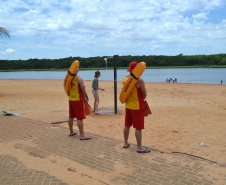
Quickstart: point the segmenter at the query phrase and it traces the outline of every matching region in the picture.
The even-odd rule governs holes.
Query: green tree
[[[10,33],[9,32],[6,28],[2,27],[0,27],[0,36],[3,37],[10,37]]]

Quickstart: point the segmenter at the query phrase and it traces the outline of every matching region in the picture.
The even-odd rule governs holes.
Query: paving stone
[[[182,180],[178,181],[180,182],[187,185],[194,185],[194,183],[188,181]]]
[[[156,183],[158,184],[162,181],[156,178],[152,178],[148,179],[150,184],[151,183],[153,183],[151,182]],[[142,181],[141,180],[141,182],[142,182]]]
[[[8,169],[8,171],[0,177],[0,184],[11,184],[15,185],[24,184],[35,184],[36,182],[37,181],[40,185],[45,177],[49,179],[48,181],[48,185],[51,180],[57,178],[53,176],[49,176],[49,175],[39,171],[37,171],[34,169],[27,169],[24,164],[20,163],[22,162],[17,161],[17,159],[9,155],[0,155],[0,157],[8,158],[9,161],[16,164],[21,165],[22,165],[26,168],[21,168],[21,171],[13,172],[9,171],[12,169]],[[0,165],[0,171],[4,171],[6,169],[5,167],[6,163],[4,163]],[[38,174],[40,173],[42,174],[39,174],[44,176],[40,178],[37,174]],[[35,179],[35,175],[36,173],[36,177]],[[61,182],[60,179],[59,182]],[[33,173],[33,177],[32,175]]]
[[[131,147],[126,150],[122,148],[123,144],[123,140],[118,140],[90,133],[93,139],[88,141],[80,141],[79,135],[72,137],[68,137],[68,128],[62,127],[24,118],[0,116],[0,142],[8,143],[13,142],[16,149],[21,150],[34,158],[34,160],[39,159],[47,159],[52,155],[63,157],[70,161],[77,163],[88,169],[110,174],[113,178],[108,182],[97,181],[104,184],[138,184],[142,185],[151,184],[155,185],[158,184],[166,185],[171,184],[175,185],[180,184],[186,184],[190,185],[195,184],[218,184],[219,179],[219,175],[225,180],[225,173],[217,174],[210,179],[207,172],[211,170],[207,167],[212,164],[211,171],[215,167],[225,172],[225,166],[210,163],[204,160],[182,155],[169,153],[155,149],[151,149],[151,153],[142,155],[138,155],[136,151],[136,145],[131,143]],[[67,185],[53,175],[34,169],[30,169],[18,159],[12,156],[5,154],[0,156],[0,184],[8,183],[9,184],[38,184]],[[116,170],[118,169],[117,164],[122,164],[124,172],[118,174]],[[75,167],[69,165],[68,168],[75,169]],[[23,143],[18,141],[24,141],[30,141]],[[75,147],[71,147],[73,144]]]
[[[202,184],[202,182],[198,180],[194,179],[190,179],[189,177],[188,181],[198,185],[198,184]]]
[[[127,179],[125,182],[132,185],[137,185],[137,182],[132,179]]]

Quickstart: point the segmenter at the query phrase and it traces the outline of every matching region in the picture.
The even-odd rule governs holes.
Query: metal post
[[[109,58],[104,58],[106,66],[106,71],[107,69],[107,59]]]
[[[116,55],[114,55],[114,97],[115,105],[114,103],[115,109],[115,114],[117,114],[117,68]]]

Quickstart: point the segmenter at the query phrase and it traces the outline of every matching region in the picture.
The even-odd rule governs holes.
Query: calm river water
[[[223,80],[223,84],[226,84],[226,68],[175,68],[171,69],[146,69],[142,76],[145,82],[165,82],[167,78],[177,77],[177,83],[192,83],[215,84],[220,84],[220,81]],[[0,79],[60,79],[64,80],[67,71],[24,71],[20,72],[0,72]],[[114,81],[114,70],[100,70],[101,74],[100,81]],[[85,70],[83,71],[79,71],[79,75],[85,80],[93,80],[94,76],[95,70]],[[117,81],[122,81],[125,76],[129,74],[125,69],[118,69],[117,72]]]

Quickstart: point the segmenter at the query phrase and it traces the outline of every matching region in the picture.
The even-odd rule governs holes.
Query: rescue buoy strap
[[[76,75],[74,74],[73,74],[68,70],[69,75],[74,76]]]
[[[136,80],[140,79],[138,78],[137,78],[131,71],[131,76]]]

